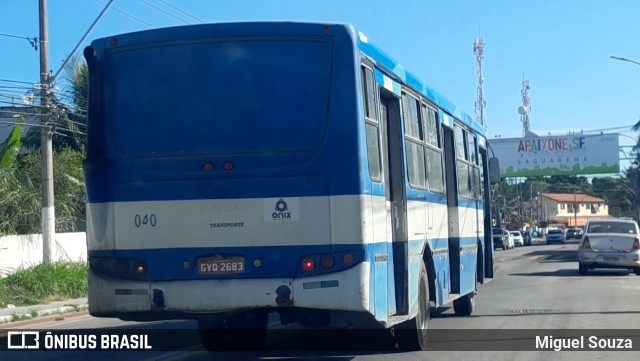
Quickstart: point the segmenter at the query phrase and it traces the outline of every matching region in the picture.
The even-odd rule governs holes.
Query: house
[[[549,223],[555,224],[566,227],[584,227],[590,218],[610,218],[609,209],[605,199],[583,194],[571,194],[541,193],[541,206],[543,211],[547,216]]]
[[[38,112],[36,107],[26,106],[7,106],[5,107],[0,107],[0,143],[4,142],[11,133],[16,125],[19,121],[21,117],[24,122],[22,136],[24,137],[33,125],[38,125],[40,121]]]

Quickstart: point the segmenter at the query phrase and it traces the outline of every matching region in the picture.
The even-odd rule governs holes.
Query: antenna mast
[[[484,98],[483,89],[483,85],[484,79],[482,69],[482,61],[484,57],[484,48],[485,44],[482,37],[480,37],[474,40],[474,53],[476,57],[476,66],[478,79],[477,96],[477,100],[475,106],[476,120],[486,128],[484,109],[486,105]]]
[[[529,81],[524,79],[523,77],[521,94],[522,96],[522,105],[517,109],[521,117],[521,121],[523,124],[523,132],[522,136],[527,137],[530,133],[530,117],[529,115],[531,111],[530,99],[528,93],[530,88]]]

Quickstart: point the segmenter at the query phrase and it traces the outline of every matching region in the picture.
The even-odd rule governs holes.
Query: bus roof
[[[378,65],[381,66],[394,75],[401,81],[424,95],[431,101],[451,115],[484,136],[486,127],[436,91],[425,83],[412,73],[406,70],[403,65],[396,61],[375,45],[370,43],[367,37],[362,32],[358,32],[357,40],[359,49],[368,57]]]

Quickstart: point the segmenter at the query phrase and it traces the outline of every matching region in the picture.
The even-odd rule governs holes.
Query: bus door
[[[461,263],[460,254],[460,234],[458,204],[458,192],[455,144],[455,139],[454,130],[445,124],[443,124],[443,128],[445,167],[445,185],[447,201],[448,215],[448,244],[450,268],[450,281],[451,283],[450,294],[460,294],[460,267]]]
[[[494,278],[494,250],[492,238],[492,216],[490,202],[490,184],[488,170],[487,150],[481,147],[480,148],[480,173],[481,193],[481,197],[483,201],[483,205],[484,219],[480,220],[484,223],[484,231],[483,235],[484,239],[484,250],[483,254],[484,258],[484,277],[489,279]]]
[[[384,172],[385,192],[386,201],[389,206],[386,219],[390,219],[392,238],[391,248],[389,252],[392,256],[392,269],[389,270],[392,275],[393,283],[389,283],[389,294],[394,296],[396,315],[408,314],[408,248],[407,225],[407,209],[404,171],[403,137],[402,133],[401,120],[400,100],[394,94],[380,87],[380,112],[381,124],[383,131],[382,147]],[[389,300],[392,305],[393,300]]]

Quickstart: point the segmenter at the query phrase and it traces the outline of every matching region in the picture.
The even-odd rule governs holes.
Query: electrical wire
[[[38,39],[37,37],[33,38],[26,37],[13,35],[9,34],[0,33],[0,36],[22,39],[27,40],[30,44],[37,52],[38,49]]]
[[[185,15],[190,17],[202,23],[204,23],[204,21],[186,12],[175,6],[169,2],[165,0],[158,0],[165,4],[174,9]]]
[[[139,1],[161,12],[170,16],[183,22],[187,24],[192,24],[187,21],[183,19],[178,17],[173,14],[162,9],[152,4],[145,0],[141,0]]]
[[[149,26],[153,28],[157,27],[156,26],[134,16],[119,9],[114,7],[111,7],[109,8],[120,13],[128,17],[138,21]],[[106,5],[106,3],[100,0],[94,0],[104,5]]]

